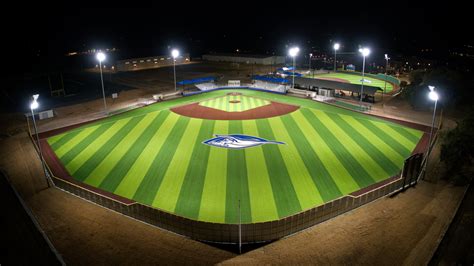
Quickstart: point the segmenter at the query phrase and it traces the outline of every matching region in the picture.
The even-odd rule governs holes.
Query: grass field
[[[225,95],[223,96],[207,100],[200,102],[200,105],[228,112],[240,112],[249,110],[270,104],[270,102],[266,100],[254,97],[250,97],[243,95]]]
[[[207,120],[184,117],[170,111],[171,107],[183,104],[221,99],[230,91],[222,90],[182,98],[155,104],[101,120],[49,138],[48,143],[74,179],[115,194],[182,216],[197,220],[221,223],[238,223],[238,203],[240,199],[242,223],[260,222],[274,220],[305,210],[350,193],[395,175],[401,170],[404,159],[409,156],[421,137],[422,132],[380,119],[309,100],[242,89],[241,104],[263,99],[262,103],[276,101],[301,106],[297,111],[282,116],[252,120]],[[266,145],[238,150],[233,150],[209,146],[201,143],[217,134],[232,134],[238,133],[285,142],[285,145]]]
[[[356,75],[344,73],[338,73],[330,72],[332,73],[314,75],[314,79],[315,78],[333,78],[342,79],[348,81],[349,83],[356,84],[361,84],[362,76],[363,75]],[[364,85],[367,85],[381,88],[383,91],[385,84],[386,83],[382,80],[369,77],[365,76],[364,79],[370,81],[369,83],[364,81]],[[394,90],[393,85],[387,81],[386,86],[386,94]],[[313,77],[310,73],[304,76],[309,78]]]

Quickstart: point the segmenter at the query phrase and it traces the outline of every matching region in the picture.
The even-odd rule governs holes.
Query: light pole
[[[336,62],[337,56],[337,50],[340,48],[340,44],[339,43],[335,43],[333,47],[334,51],[334,72],[338,71],[337,70],[337,62],[336,64],[337,60]]]
[[[44,163],[42,152],[39,136],[36,123],[35,118],[34,110],[39,107],[39,103],[37,101],[39,94],[35,94],[34,96],[33,94],[33,100],[31,104],[30,105],[31,112],[33,120],[33,126],[34,124],[36,138],[39,155],[42,165],[45,176],[47,182],[48,188],[50,185],[46,168],[45,161]]]
[[[309,56],[309,70],[311,73],[311,65],[312,53],[310,53]]]
[[[289,49],[289,54],[293,59],[293,75],[292,84],[292,88],[294,88],[294,87],[295,81],[294,83],[295,77],[295,58],[297,55],[299,51],[299,48],[298,47],[294,47]]]
[[[425,164],[424,171],[426,174],[427,164],[428,166],[428,161],[431,151],[431,147],[432,137],[434,126],[435,118],[437,103],[439,97],[438,93],[434,91],[435,87],[433,86],[428,86],[430,91],[428,95],[429,99],[435,102],[434,107],[431,127],[429,140],[426,158],[426,162]]]
[[[360,105],[362,109],[362,103],[363,91],[365,76],[365,59],[370,53],[370,49],[366,48],[362,48],[358,51],[362,54],[363,58],[363,64],[362,79],[361,86],[360,101]]]
[[[103,78],[102,67],[102,61],[104,61],[106,57],[104,53],[100,52],[98,52],[96,56],[96,57],[99,62],[100,73],[101,79],[102,90],[103,94],[104,108],[106,115],[108,115],[108,111],[106,102],[104,86]]]
[[[382,93],[382,107],[384,107],[384,95],[386,92],[387,76],[388,61],[390,58],[389,59],[388,54],[385,54],[386,66],[385,68],[384,89]]]
[[[177,90],[176,83],[176,72],[175,65],[176,59],[179,55],[179,51],[177,49],[173,49],[172,51],[173,63],[174,77],[174,81],[175,91]]]
[[[433,86],[428,86],[430,90],[429,94],[428,95],[430,100],[434,101],[435,102],[434,107],[432,119],[432,126],[431,126],[429,142],[428,153],[430,153],[431,149],[430,150],[431,145],[433,130],[434,126],[435,118],[437,103],[439,97],[438,93],[434,91],[435,87]]]

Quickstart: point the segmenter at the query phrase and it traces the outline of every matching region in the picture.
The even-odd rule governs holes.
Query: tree
[[[440,160],[445,163],[447,169],[448,179],[451,179],[457,183],[463,184],[469,182],[474,173],[472,165],[474,157],[474,108],[466,118],[459,123],[456,128],[453,129],[443,136],[443,141],[441,148]]]
[[[441,67],[427,71],[417,70],[412,71],[409,76],[411,83],[402,91],[401,96],[409,102],[415,109],[426,109],[432,107],[432,102],[427,97],[428,91],[428,86],[435,86],[437,91],[440,96],[440,101],[437,103],[442,107],[446,108],[453,107],[459,107],[459,105],[465,105],[469,106],[472,102],[472,93],[473,80],[472,76],[468,73],[463,74],[460,72]]]

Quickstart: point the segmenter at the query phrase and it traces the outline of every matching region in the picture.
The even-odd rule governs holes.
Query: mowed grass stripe
[[[163,121],[158,121],[161,125],[138,158],[124,177],[114,193],[132,199],[144,178],[151,178],[154,176],[158,179],[158,171],[161,162],[166,161],[159,155],[160,151],[163,154],[169,152],[161,150],[172,130],[179,128],[175,126],[180,116],[174,114],[169,112],[164,112],[165,115],[160,119]],[[166,168],[164,168],[161,178],[164,174]],[[183,130],[184,132],[184,125]]]
[[[242,96],[243,102],[243,106],[244,110],[249,110],[250,108],[249,97],[245,96],[243,98]]]
[[[225,223],[226,187],[227,163],[227,156],[228,150],[223,148],[215,147],[210,147],[209,157],[207,167],[204,183],[200,207],[198,220],[202,220],[219,223]],[[227,121],[216,120],[214,125],[213,136],[217,134],[222,135],[228,134],[228,128],[229,122]]]
[[[307,120],[326,142],[338,159],[344,166],[358,186],[362,188],[372,184],[381,176],[386,176],[382,168],[370,169],[370,167],[375,165],[368,155],[369,160],[361,162],[360,163],[359,158],[367,154],[361,149],[355,150],[352,148],[359,147],[355,145],[351,146],[354,143],[347,142],[348,138],[344,133],[337,130],[338,128],[331,125],[331,119],[323,116],[322,112],[317,115],[307,108],[302,108],[301,111]],[[376,176],[372,176],[374,170],[378,170],[380,169]],[[363,167],[369,168],[368,170]],[[350,146],[352,149],[348,149]]]
[[[98,138],[104,133],[111,127],[112,127],[114,123],[104,123],[106,124],[102,124],[92,132],[73,147],[66,153],[64,154],[59,158],[63,164],[67,166],[76,156],[89,146],[92,142]]]
[[[80,131],[66,143],[59,148],[55,150],[55,152],[58,158],[62,157],[75,146],[97,129],[101,126],[99,125],[91,127],[90,127]]]
[[[278,147],[279,144],[268,144],[261,146],[263,151],[272,188],[274,193],[273,193],[279,216],[281,218],[291,215],[292,213],[299,212],[302,210],[298,197],[294,188],[283,158]],[[267,119],[260,119],[258,120],[253,120],[256,122],[259,134],[257,136],[262,137],[268,140],[276,140],[271,127]]]
[[[126,154],[129,149],[133,144],[146,129],[159,113],[155,112],[142,117],[138,124],[128,133],[100,163],[84,180],[84,182],[95,187],[99,187],[102,182],[108,175],[116,165]]]
[[[175,164],[171,165],[170,163],[178,150],[179,144],[182,140],[184,134],[191,120],[190,118],[179,116],[177,120],[173,120],[173,123],[166,126],[172,129],[168,134],[162,136],[164,140],[163,144],[154,158],[149,158],[152,162],[145,175],[141,178],[133,182],[134,185],[129,193],[134,193],[132,198],[135,200],[145,204],[155,206],[156,197],[165,176],[169,170],[169,167],[176,166]],[[187,168],[184,161],[182,168]]]
[[[386,134],[394,138],[395,139],[407,149],[411,151],[411,150],[418,141],[416,140],[412,141],[406,137],[402,134],[400,132],[396,126],[395,128],[390,126],[386,123],[371,121],[371,123],[383,130]]]
[[[117,132],[109,139],[102,144],[97,146],[99,149],[90,157],[78,168],[74,172],[70,171],[70,172],[76,180],[83,181],[87,178],[90,174],[110,153],[123,138],[141,121],[143,117],[133,117],[128,123]]]
[[[229,101],[230,97],[229,99],[230,96],[226,96],[225,99],[225,103],[224,101],[225,106],[225,110],[230,112],[230,107],[231,109]]]
[[[219,105],[218,109],[223,110],[225,106],[225,101],[226,97],[220,97],[219,100]]]
[[[269,118],[268,120],[276,140],[285,142],[287,145],[278,145],[280,152],[285,159],[284,162],[287,169],[302,209],[305,210],[321,204],[324,202],[318,189],[315,184],[298,151],[283,123],[280,117]]]
[[[421,136],[422,135],[420,131],[419,132],[417,135],[414,131],[410,131],[406,128],[390,124],[387,124],[389,127],[396,131],[401,135],[413,143],[418,143],[419,140]]]
[[[327,114],[341,129],[348,133],[348,137],[350,138],[362,148],[366,151],[369,156],[381,167],[382,167],[389,177],[394,175],[399,171],[399,167],[395,164],[396,160],[390,158],[388,154],[395,153],[397,153],[389,147],[389,146],[379,139],[377,137],[373,138],[368,134],[366,129],[361,131],[361,128],[364,129],[362,125],[359,127],[355,126],[354,123],[350,124],[343,119],[339,115],[335,114]]]
[[[279,218],[277,207],[275,201],[272,186],[269,175],[262,147],[244,148],[245,154],[248,182],[249,193],[251,209],[252,222],[261,222],[269,220],[275,220]],[[255,120],[246,120],[242,122],[244,134],[252,136],[259,136]]]
[[[83,130],[75,130],[57,136],[60,136],[60,138],[53,142],[54,143],[49,142],[49,138],[48,141],[52,149],[56,152],[57,150],[65,144],[67,143],[81,132]]]
[[[246,99],[247,97],[247,108],[250,109],[256,108],[255,107],[253,99],[255,98],[247,96]]]
[[[324,202],[326,202],[343,195],[339,188],[317,154],[310,143],[308,138],[304,134],[295,120],[291,115],[280,116],[285,127],[297,149],[297,150],[305,165]]]
[[[422,137],[424,132],[413,128],[407,127],[401,127],[401,128],[417,138],[418,138],[418,142],[421,137]]]
[[[61,139],[67,135],[69,134],[67,133],[61,133],[63,134],[56,135],[49,138],[48,139],[47,141],[50,146],[51,146]]]
[[[142,194],[142,200],[166,211],[172,212],[175,210],[178,199],[187,170],[191,160],[191,152],[194,148],[203,119],[190,119],[185,131],[180,137],[179,145],[174,149],[168,149],[168,152],[174,153],[173,157],[158,189],[153,191],[146,186],[143,187],[144,191],[148,190],[147,192]]]
[[[211,146],[202,144],[202,142],[212,137],[215,121],[213,120],[204,120],[201,125],[198,136],[195,143],[194,148],[192,151],[191,159],[187,168],[186,176],[184,178],[174,212],[178,214],[189,218],[196,219],[199,217],[199,213],[208,162],[210,150]],[[207,218],[212,220],[212,216]],[[191,153],[191,150],[187,151]]]
[[[307,139],[311,140],[309,143],[323,164],[330,174],[332,178],[335,182],[339,188],[342,193],[347,194],[360,189],[360,188],[351,175],[333,152],[330,147],[327,143],[325,139],[311,126],[310,122],[306,120],[301,111],[300,107],[300,111],[294,112],[290,115],[299,123],[296,124],[301,128],[303,133]]]
[[[106,178],[100,183],[100,188],[112,192],[114,192],[121,182],[127,173],[139,157],[140,155],[147,146],[149,142],[161,125],[163,116],[156,115],[149,125],[145,129],[137,139],[133,143],[125,154],[108,174]]]
[[[245,155],[245,150],[236,150],[228,149],[227,172],[227,178],[226,185],[227,183],[226,196],[226,212],[225,223],[239,223],[239,199],[240,201],[241,221],[244,223],[252,223],[250,199],[248,186],[247,171]],[[242,121],[232,120],[229,123],[229,134],[243,134]]]
[[[365,119],[359,119],[355,119],[366,128],[371,131],[375,133],[375,135],[379,136],[382,140],[404,158],[409,154],[410,154],[410,150],[389,134],[384,131],[381,127],[377,126],[370,121]]]
[[[129,123],[132,118],[126,118],[113,123],[113,125],[109,128],[102,134],[89,143],[87,147],[86,147],[69,162],[64,166],[68,169],[69,173],[74,173],[89,159],[110,139],[118,132],[127,124]]]

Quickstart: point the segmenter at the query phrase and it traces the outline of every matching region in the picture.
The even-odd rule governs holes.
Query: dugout
[[[360,97],[361,85],[341,82],[330,80],[299,77],[295,77],[295,86],[306,89],[316,91],[320,95],[331,97],[341,97],[347,95],[355,96]],[[382,89],[377,87],[366,85],[364,83],[363,96],[363,101],[374,103],[375,101],[375,94],[378,90],[382,91]]]
[[[202,88],[199,88],[199,84],[205,84],[203,85],[210,84],[214,84],[214,83],[217,79],[217,77],[210,76],[208,77],[204,77],[186,80],[182,80],[178,82],[177,81],[177,86],[181,86],[181,88],[183,91],[188,90],[194,90],[196,87],[200,89]],[[204,86],[207,87],[209,86]]]

